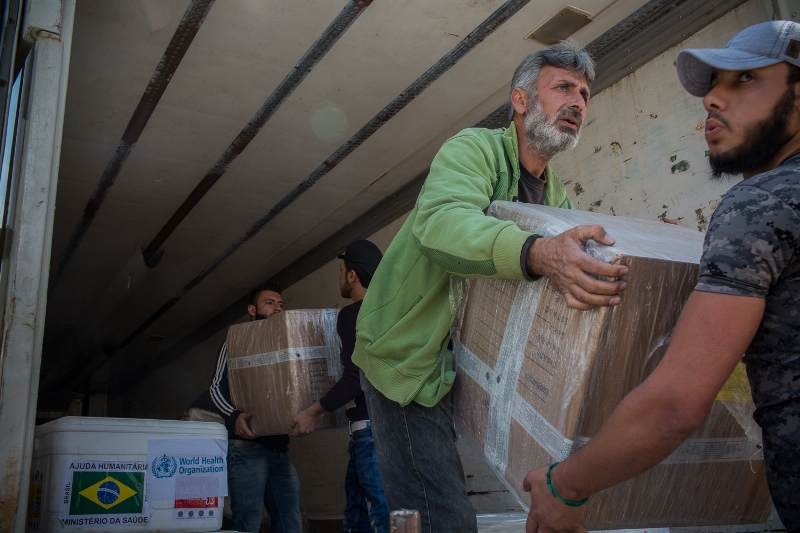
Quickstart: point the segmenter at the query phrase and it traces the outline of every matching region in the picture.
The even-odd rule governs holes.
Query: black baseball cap
[[[344,253],[337,256],[342,259],[351,264],[356,264],[362,267],[370,276],[374,274],[382,258],[382,254],[379,248],[373,243],[367,240],[358,240],[347,246]]]

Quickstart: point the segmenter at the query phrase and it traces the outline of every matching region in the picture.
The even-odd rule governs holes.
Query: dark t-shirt
[[[319,400],[322,407],[328,412],[332,412],[354,399],[356,405],[345,412],[351,422],[369,419],[365,398],[360,383],[359,369],[351,360],[356,341],[356,322],[363,299],[341,309],[337,318],[337,332],[341,340],[341,349],[340,356],[343,367],[343,375],[324,397]]]
[[[780,429],[781,412],[789,406],[799,416],[798,403],[800,399],[800,156],[795,156],[774,170],[753,177],[738,184],[727,193],[713,214],[706,236],[697,290],[717,293],[764,298],[766,306],[761,323],[744,359],[747,366],[757,410],[754,418],[762,427]],[[800,427],[796,427],[796,440],[800,446]]]
[[[526,203],[536,205],[542,205],[544,198],[546,181],[535,176],[531,173],[520,163],[520,178],[518,182],[518,195],[514,200],[522,203]]]
[[[706,236],[697,291],[764,298],[765,308],[760,325],[744,357],[756,409],[753,417],[763,430],[765,464],[772,497],[779,515],[789,531],[800,530],[800,393],[800,156],[795,156],[771,171],[747,179],[730,190],[714,212]]]
[[[546,184],[546,180],[538,178],[529,172],[520,162],[519,166],[520,170],[520,178],[518,182],[518,194],[512,200],[516,202],[525,203],[536,205],[543,205]],[[532,281],[539,278],[540,276],[533,277],[528,274],[526,266],[526,258],[530,247],[533,241],[532,237],[527,239],[523,246],[520,257],[520,266],[527,279]],[[543,171],[542,176],[546,176]]]

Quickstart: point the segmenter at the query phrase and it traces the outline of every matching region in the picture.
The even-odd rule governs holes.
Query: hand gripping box
[[[529,494],[522,491],[522,482],[528,471],[566,458],[593,437],[622,398],[651,373],[665,352],[680,311],[696,283],[703,236],[698,232],[662,223],[561,209],[500,202],[490,205],[489,214],[545,236],[553,236],[578,225],[601,224],[617,241],[612,248],[589,242],[585,251],[600,260],[628,265],[627,288],[618,307],[579,311],[568,308],[564,298],[543,278],[535,282],[476,279],[456,283],[455,295],[461,293],[454,344],[459,369],[455,387],[456,423],[461,433],[475,446],[524,507],[530,505]],[[743,392],[727,394],[716,402],[705,424],[663,463],[634,479],[593,496],[587,505],[586,528],[604,529],[761,523],[767,519],[772,506],[765,480],[759,430],[747,413],[753,409],[748,387]]]
[[[338,310],[334,309],[284,311],[265,319],[229,327],[227,339],[230,390],[233,403],[241,411],[252,415],[251,430],[259,436],[291,433],[293,415],[319,400],[341,378],[340,343],[336,328]],[[336,427],[345,420],[336,413],[327,413],[318,418],[317,429]]]
[[[227,493],[227,430],[220,423],[113,418],[65,417],[35,428],[25,531],[51,533],[65,531],[72,533],[147,532],[189,532],[216,531],[222,526],[223,500]]]

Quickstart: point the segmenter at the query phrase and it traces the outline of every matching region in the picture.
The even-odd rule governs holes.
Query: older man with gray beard
[[[617,305],[625,285],[623,281],[602,281],[595,276],[618,279],[628,273],[626,267],[597,262],[582,251],[589,238],[608,246],[614,242],[600,226],[581,226],[549,239],[520,230],[512,223],[483,215],[492,200],[513,200],[572,209],[565,189],[548,164],[553,155],[575,146],[586,112],[595,66],[586,52],[567,42],[529,55],[516,70],[511,87],[512,124],[508,129],[466,129],[444,143],[436,156],[415,207],[387,251],[372,280],[357,320],[357,343],[352,359],[364,372],[363,383],[389,509],[411,508],[421,511],[423,533],[468,533],[477,531],[476,516],[467,497],[463,469],[456,449],[451,389],[455,375],[454,360],[450,345],[450,276],[530,280],[546,275],[573,308],[586,309],[598,305]]]

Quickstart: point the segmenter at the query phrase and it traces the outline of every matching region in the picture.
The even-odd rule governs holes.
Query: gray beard
[[[565,110],[559,111],[551,120],[547,115],[535,96],[531,99],[535,102],[533,106],[525,115],[523,125],[527,135],[526,148],[541,156],[552,158],[557,154],[575,147],[579,141],[580,133],[571,131],[562,131],[557,125],[557,121],[561,116],[570,114]]]

